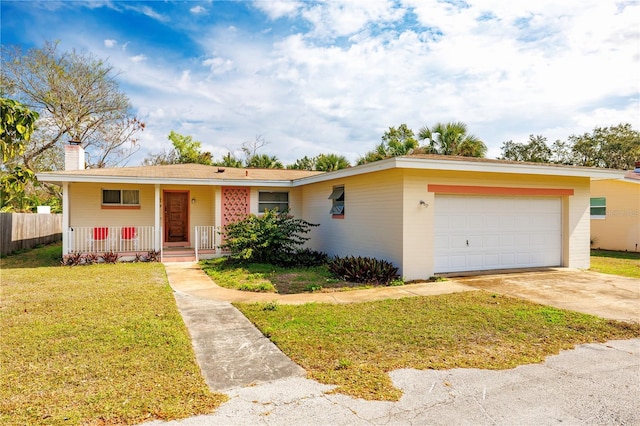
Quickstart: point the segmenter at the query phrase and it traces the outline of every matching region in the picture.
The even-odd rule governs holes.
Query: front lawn
[[[234,305],[245,315],[288,356],[308,372],[309,377],[323,383],[338,385],[337,392],[366,399],[397,400],[402,392],[393,387],[388,372],[401,368],[434,369],[468,368],[505,369],[525,364],[542,362],[547,356],[583,343],[640,337],[640,325],[620,322],[536,304],[515,298],[477,291],[430,297],[419,297],[344,305],[323,304],[285,305],[275,303]]]
[[[326,265],[306,268],[302,267],[296,268],[283,267],[261,263],[248,263],[240,264],[227,262],[224,257],[199,262],[202,268],[216,284],[222,287],[245,291],[266,292],[276,292],[280,294],[289,294],[319,291],[330,291],[367,288],[372,287],[362,284],[350,283],[333,278]]]
[[[0,259],[1,283],[0,319],[2,382],[0,389],[0,424],[30,425],[53,424],[134,424],[153,419],[175,419],[211,412],[226,400],[226,396],[211,393],[205,383],[195,359],[188,332],[178,311],[162,265],[158,263],[108,264],[85,266],[60,266],[61,248],[55,245]]]
[[[600,250],[591,250],[591,266],[590,270],[598,272],[636,278],[640,278],[640,253],[634,252],[627,252]]]

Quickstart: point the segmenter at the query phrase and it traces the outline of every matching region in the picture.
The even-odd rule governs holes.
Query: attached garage
[[[560,197],[491,196],[473,195],[439,195],[435,196],[434,237],[434,272],[439,273],[533,267],[562,266],[562,203]]]

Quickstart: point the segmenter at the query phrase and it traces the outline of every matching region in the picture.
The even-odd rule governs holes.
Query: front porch
[[[94,254],[99,256],[109,252],[117,253],[122,260],[134,260],[137,254],[142,256],[154,251],[161,262],[195,261],[217,257],[223,254],[219,247],[220,243],[220,226],[193,226],[190,233],[193,237],[193,241],[175,242],[168,242],[164,235],[162,227],[146,226],[111,226],[77,227],[67,227],[65,234],[68,245],[66,254]]]

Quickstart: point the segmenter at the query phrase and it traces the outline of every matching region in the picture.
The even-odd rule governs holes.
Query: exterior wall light
[[[420,200],[419,204],[422,206],[424,206],[426,209],[429,205],[423,200]]]

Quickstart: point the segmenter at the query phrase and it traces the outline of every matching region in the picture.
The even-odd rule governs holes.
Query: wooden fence
[[[62,240],[62,214],[56,214],[13,213],[0,213],[0,255],[4,256],[18,250],[30,249],[38,245],[47,244]]]

